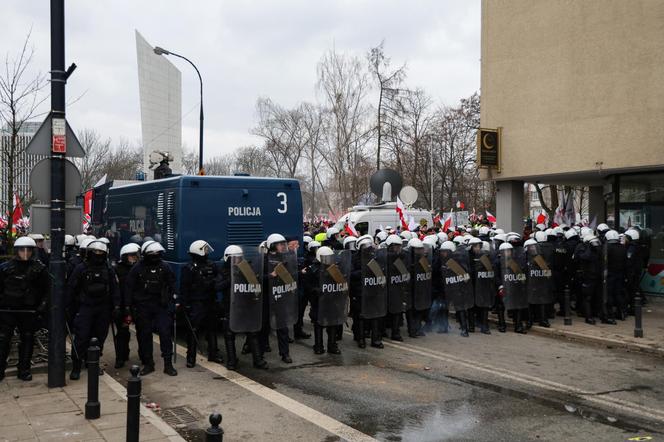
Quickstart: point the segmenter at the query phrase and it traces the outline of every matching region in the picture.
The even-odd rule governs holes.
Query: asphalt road
[[[471,338],[461,338],[454,329],[448,334],[434,334],[400,343],[385,340],[385,349],[358,349],[347,331],[341,344],[342,355],[314,355],[311,347],[313,339],[298,341],[290,347],[294,364],[286,365],[279,360],[273,339],[273,352],[266,355],[271,367],[266,371],[252,369],[249,355],[242,356],[238,373],[226,371],[224,367],[202,361],[195,369],[185,369],[183,356],[178,359],[179,376],[170,378],[158,372],[144,378],[144,389],[147,400],[158,402],[163,410],[184,405],[194,412],[197,421],[181,427],[180,431],[188,439],[199,440],[206,423],[205,416],[213,410],[220,410],[224,416],[225,440],[319,440],[360,439],[364,434],[379,440],[429,441],[448,440],[627,440],[636,436],[664,439],[664,378],[662,359],[653,356],[597,347],[533,335],[501,334],[494,330],[492,335],[471,334]],[[111,371],[122,382],[127,370]],[[109,364],[114,358],[110,350],[105,357]],[[238,338],[238,351],[243,339]]]

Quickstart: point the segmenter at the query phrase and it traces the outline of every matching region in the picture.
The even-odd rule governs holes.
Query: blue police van
[[[259,245],[270,233],[280,233],[286,237],[302,239],[302,202],[299,182],[294,179],[287,179],[241,176],[176,176],[157,180],[95,189],[93,208],[93,220],[96,235],[107,235],[112,241],[111,253],[117,257],[120,247],[129,242],[133,236],[151,237],[160,242],[166,251],[164,258],[179,275],[179,269],[189,261],[188,248],[193,241],[200,239],[207,241],[214,249],[210,259],[218,260],[222,258],[225,247],[231,244],[254,247]]]

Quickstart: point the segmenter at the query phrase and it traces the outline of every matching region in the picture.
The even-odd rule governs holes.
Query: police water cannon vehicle
[[[397,194],[405,206],[404,214],[408,220],[411,216],[417,225],[425,224],[429,227],[433,226],[432,215],[428,210],[412,208],[412,205],[418,200],[418,194],[415,188],[408,186],[404,187],[402,178],[396,171],[389,169],[380,169],[370,177],[370,190],[380,199],[379,203],[371,205],[358,205],[353,207],[351,211],[341,217],[335,225],[342,232],[346,223],[351,222],[360,235],[367,234],[373,235],[378,229],[390,226],[396,227],[401,225],[400,219],[396,209],[397,205],[396,200]]]
[[[214,250],[209,257],[216,261],[222,259],[224,249],[231,244],[256,248],[271,233],[278,232],[287,237],[302,239],[302,203],[299,181],[291,179],[242,176],[173,176],[152,181],[136,182],[114,186],[111,182],[95,190],[92,212],[92,223],[96,236],[105,236],[111,239],[111,253],[116,259],[120,249],[125,244],[149,237],[160,242],[165,250],[164,257],[179,277],[179,269],[191,260],[187,250],[193,241],[202,239],[208,242]]]

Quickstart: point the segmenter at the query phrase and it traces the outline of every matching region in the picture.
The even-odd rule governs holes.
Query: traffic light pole
[[[62,145],[59,131],[61,128],[59,122],[65,122],[65,87],[67,74],[65,70],[65,29],[64,0],[50,0],[51,38],[51,108],[53,131],[51,146],[51,210],[50,214],[51,236],[51,247],[50,270],[52,278],[49,307],[48,378],[48,388],[65,387],[65,327],[64,298],[65,264],[63,255],[65,219],[65,165],[66,143]]]

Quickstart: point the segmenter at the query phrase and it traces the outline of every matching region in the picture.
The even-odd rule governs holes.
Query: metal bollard
[[[139,442],[140,411],[140,400],[141,396],[142,382],[139,376],[140,370],[139,366],[133,365],[130,369],[131,376],[128,381],[127,386],[127,409],[126,432],[126,442]]]
[[[634,337],[639,338],[643,338],[644,336],[642,325],[642,306],[640,292],[637,292],[634,299],[634,310],[635,320]]]
[[[223,442],[223,438],[224,432],[220,425],[222,421],[222,415],[219,413],[214,413],[209,416],[209,421],[211,425],[206,431],[206,442]]]
[[[88,380],[88,386],[87,401],[85,405],[85,419],[98,419],[100,415],[99,388],[99,368],[100,350],[98,338],[92,338],[88,349],[87,358]]]
[[[564,291],[564,325],[567,326],[571,326],[572,324],[570,300],[570,291],[569,286],[565,286]]]

